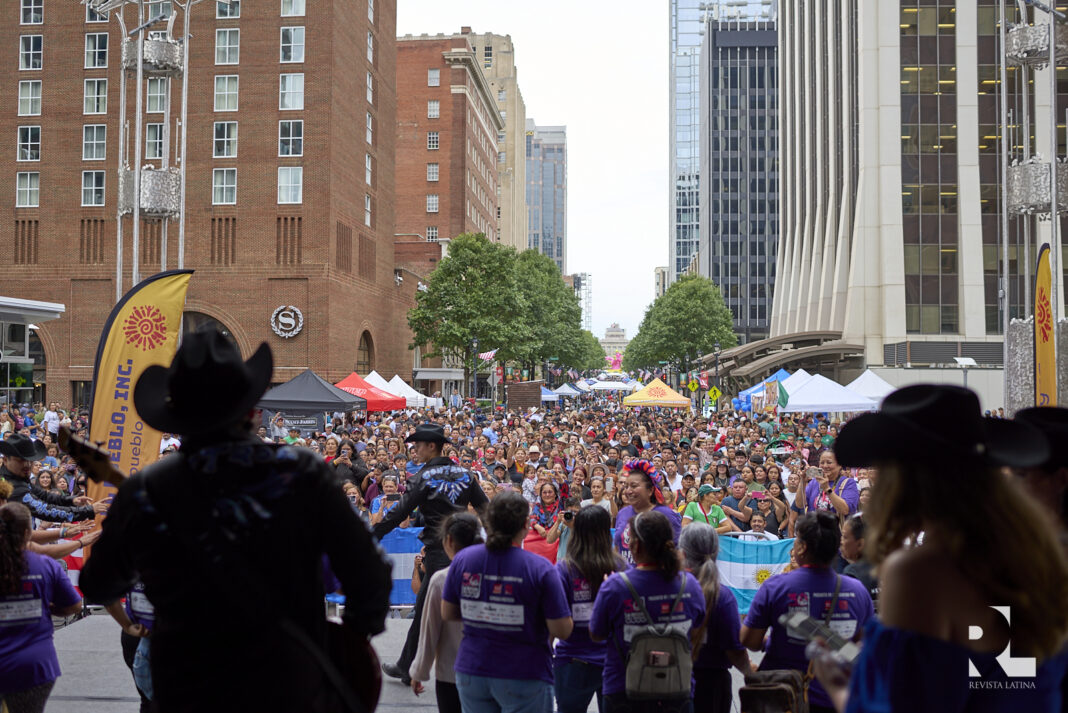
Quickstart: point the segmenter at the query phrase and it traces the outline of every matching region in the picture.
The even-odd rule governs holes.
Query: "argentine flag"
[[[790,552],[794,543],[793,539],[770,541],[741,540],[737,537],[721,536],[717,562],[722,584],[730,588],[737,601],[740,613],[746,614],[758,589],[769,577],[781,573],[790,562]]]

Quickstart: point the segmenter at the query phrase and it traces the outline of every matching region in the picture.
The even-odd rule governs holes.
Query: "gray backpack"
[[[669,621],[656,626],[642,599],[637,593],[624,571],[620,575],[649,625],[632,637],[629,652],[625,658],[625,687],[627,698],[634,700],[657,700],[688,699],[691,694],[692,664],[691,643],[688,637],[676,630]],[[682,574],[680,589],[669,611],[673,614],[681,602],[686,586],[686,576]]]

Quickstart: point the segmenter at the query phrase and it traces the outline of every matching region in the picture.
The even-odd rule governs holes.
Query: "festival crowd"
[[[417,604],[403,652],[382,669],[420,695],[433,679],[439,710],[472,713],[578,712],[595,703],[609,713],[728,711],[740,696],[743,710],[793,710],[805,698],[811,711],[1061,711],[1068,665],[1068,568],[1065,519],[1068,488],[1068,409],[1028,409],[1011,419],[983,418],[974,393],[950,387],[916,386],[892,393],[879,412],[840,420],[828,414],[760,414],[625,408],[611,397],[594,396],[533,410],[456,408],[332,414],[322,432],[303,434],[275,413],[248,424],[254,442],[320,473],[378,540],[397,528],[420,528],[423,546],[410,577]],[[0,652],[0,693],[10,712],[40,711],[60,671],[52,643],[52,617],[80,613],[83,601],[63,572],[62,557],[101,536],[91,521],[109,507],[85,496],[85,476],[55,445],[60,424],[84,432],[87,414],[40,404],[0,410],[0,499]],[[145,710],[153,710],[153,684],[163,698],[176,695],[157,674],[164,664],[148,656],[154,609],[140,581],[127,588],[93,586],[87,569],[81,582],[88,600],[104,604],[120,626],[124,658],[135,674]],[[791,538],[790,565],[762,583],[744,617],[716,562],[723,536],[746,540],[756,548]],[[357,575],[325,544],[317,591],[346,591],[354,612],[382,586],[349,586]],[[161,444],[161,459],[197,463],[202,440],[174,427]],[[96,571],[130,581],[129,565],[118,567],[105,537]],[[163,498],[120,494],[113,515],[129,505],[166,510]],[[1010,637],[1013,656],[1035,661],[1025,678],[1002,666]],[[741,694],[732,693],[732,667],[747,678]],[[385,617],[380,603],[366,605],[366,618]],[[990,607],[1010,607],[1011,618]]]

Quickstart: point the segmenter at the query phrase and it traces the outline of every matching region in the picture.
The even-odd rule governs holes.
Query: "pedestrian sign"
[[[708,394],[710,401],[714,403],[718,401],[718,400],[722,394],[720,390],[714,386],[709,390]]]
[[[692,380],[688,383],[688,387],[691,392],[696,392],[699,386],[697,381],[696,380]]]

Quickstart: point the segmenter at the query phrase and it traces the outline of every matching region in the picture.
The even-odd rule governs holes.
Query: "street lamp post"
[[[477,337],[473,337],[471,342],[472,346],[472,385],[471,398],[477,400],[477,383],[478,345],[478,341]]]

